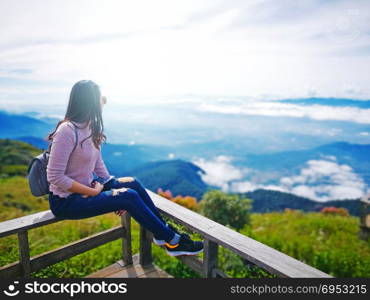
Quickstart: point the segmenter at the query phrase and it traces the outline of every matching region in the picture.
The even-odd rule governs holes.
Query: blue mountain
[[[29,144],[33,145],[33,146],[43,150],[47,149],[48,145],[47,141],[43,139],[38,137],[28,136],[22,136],[18,137],[15,137],[12,139],[25,142]]]
[[[193,164],[182,160],[177,159],[175,160],[157,161],[143,164],[129,171],[130,176],[135,176],[141,180],[147,188],[153,191],[157,191],[158,188],[162,188],[162,190],[170,190],[174,196],[179,195],[187,195],[196,197],[199,201],[208,188],[201,178],[200,174],[205,174],[204,170]]]
[[[370,107],[370,100],[356,100],[352,99],[330,98],[318,98],[312,97],[314,98],[306,98],[290,99],[286,99],[280,100],[277,102],[294,104],[307,105],[316,105],[337,106],[343,107],[345,106],[356,107],[364,109],[369,109]]]
[[[54,127],[49,123],[32,117],[21,114],[15,114],[0,110],[0,129],[1,127],[0,136],[2,138],[11,138],[23,136],[45,137],[50,130]]]
[[[181,195],[188,195],[196,197],[199,202],[208,190],[215,188],[203,182],[201,175],[206,172],[192,163],[181,160],[170,160],[145,163],[127,172],[124,176],[135,176],[140,179],[147,188],[155,192],[160,188],[163,190],[170,190],[174,196]],[[294,209],[299,209],[305,211],[318,211],[327,206],[343,207],[348,209],[351,214],[359,216],[361,207],[359,199],[352,199],[336,201],[320,202],[314,201],[310,199],[282,192],[261,189],[250,192],[240,194],[253,200],[252,211],[260,213],[274,211],[282,211],[287,208]],[[25,176],[28,163],[37,153],[37,149],[24,142],[20,142],[9,139],[0,139],[0,175],[4,177],[15,176]],[[2,170],[4,166],[10,167],[15,164],[17,167],[13,172],[9,173],[10,168]]]

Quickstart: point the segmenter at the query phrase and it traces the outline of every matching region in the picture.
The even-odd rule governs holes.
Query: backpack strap
[[[75,142],[74,149],[73,147],[71,154],[74,151],[77,146],[78,142],[78,137],[77,128],[75,124],[71,121],[68,122],[71,123],[73,125],[75,133]],[[52,142],[49,142],[48,148],[46,152],[50,154]]]
[[[75,139],[76,141],[74,147],[72,151],[73,152],[77,146],[78,142],[78,136],[77,129],[76,125],[72,122],[70,121],[71,124],[73,124],[75,133]]]
[[[48,141],[49,145],[48,144],[48,149],[45,151],[50,154],[52,142],[50,141]]]

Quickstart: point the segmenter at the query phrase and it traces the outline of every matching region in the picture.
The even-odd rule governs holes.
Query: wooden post
[[[360,226],[359,237],[365,241],[369,238],[370,234],[370,202],[366,196],[365,198],[361,199],[360,204]]]
[[[144,266],[147,265],[151,265],[152,263],[152,255],[151,248],[153,236],[152,233],[142,226],[140,226],[140,264]]]
[[[128,265],[133,263],[132,255],[131,234],[131,218],[130,213],[126,211],[122,217],[121,215],[121,223],[123,228],[124,226],[125,230],[125,234],[122,238],[122,256],[123,266]]]
[[[216,277],[216,273],[213,271],[216,269],[217,265],[218,245],[218,244],[211,241],[205,238],[204,242],[204,246],[203,273],[203,277]]]
[[[22,267],[22,277],[26,278],[30,278],[31,271],[30,262],[30,253],[28,237],[28,232],[29,231],[26,230],[18,232],[19,257],[20,263]]]

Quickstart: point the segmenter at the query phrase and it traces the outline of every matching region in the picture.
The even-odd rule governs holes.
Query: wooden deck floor
[[[133,257],[133,265],[122,266],[122,259],[113,264],[109,266],[95,272],[85,277],[87,278],[173,278],[173,277],[155,265],[152,265],[143,267],[139,262],[139,257],[136,253]]]

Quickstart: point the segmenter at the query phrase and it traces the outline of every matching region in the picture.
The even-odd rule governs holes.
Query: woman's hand
[[[103,189],[104,187],[104,185],[97,181],[93,181],[91,184],[91,185],[95,191],[95,195],[92,196],[94,196],[98,195]],[[86,198],[91,196],[91,195],[84,195],[81,197]]]
[[[114,214],[118,214],[116,215],[121,216],[126,213],[126,210],[119,210],[114,212],[116,213]]]
[[[105,186],[101,184],[101,183],[97,181],[93,181],[91,184],[92,187],[97,191],[96,194],[96,195],[100,193],[104,187]],[[115,214],[119,216],[121,216],[126,213],[126,210],[117,210],[119,211],[115,211]],[[85,198],[89,197],[89,195],[84,195],[81,197]]]

